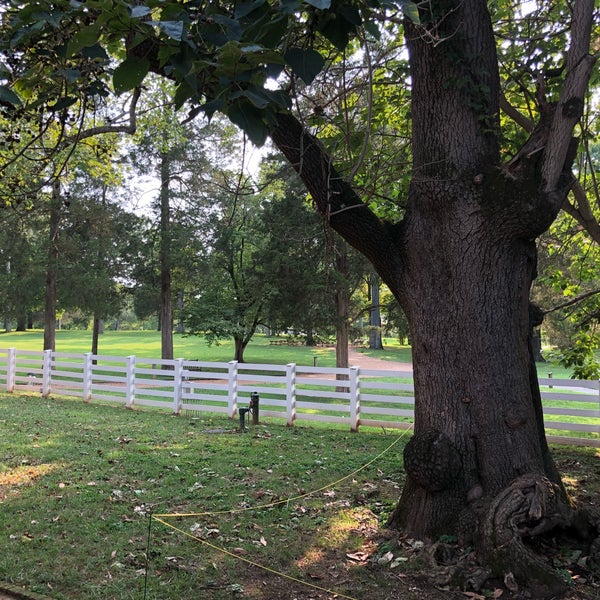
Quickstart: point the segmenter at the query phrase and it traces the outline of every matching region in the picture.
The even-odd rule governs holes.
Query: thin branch
[[[574,305],[583,301],[595,295],[600,293],[600,289],[596,289],[591,291],[590,291],[583,294],[564,303],[550,309],[542,311],[544,315],[546,315]]]

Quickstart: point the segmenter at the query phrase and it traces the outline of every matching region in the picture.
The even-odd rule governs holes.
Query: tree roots
[[[487,588],[504,588],[511,593],[507,598],[573,598],[567,591],[573,581],[571,576],[577,576],[577,581],[600,582],[600,515],[587,510],[577,510],[565,503],[560,488],[539,474],[526,474],[515,480],[493,499],[481,498],[472,503],[460,520],[462,531],[457,544],[443,538],[425,548],[428,557],[430,582],[438,587],[478,593]]]
[[[535,594],[536,598],[552,597],[562,592],[567,588],[568,573],[561,573],[540,550],[539,540],[544,538],[566,536],[586,542],[588,569],[595,570],[600,562],[599,518],[589,513],[575,510],[563,502],[559,488],[546,478],[537,474],[526,474],[516,479],[489,503],[483,503],[479,508],[478,537],[474,540],[479,562],[489,568],[492,574],[503,579],[507,587],[516,589],[520,586],[524,586]]]

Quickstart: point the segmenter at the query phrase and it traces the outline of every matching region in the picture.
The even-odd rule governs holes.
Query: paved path
[[[18,586],[6,583],[0,581],[0,600],[51,600],[51,599],[43,595],[23,590]]]
[[[407,363],[384,360],[369,356],[350,346],[349,351],[349,365],[370,369],[393,370],[412,370],[412,363]]]

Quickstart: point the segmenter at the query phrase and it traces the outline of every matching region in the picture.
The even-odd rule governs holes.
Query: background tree
[[[320,337],[327,337],[340,330],[343,335],[335,340],[338,346],[348,345],[347,331],[357,311],[352,297],[366,265],[354,252],[346,261],[347,273],[343,274],[335,267],[339,252],[339,243],[321,217],[317,215],[307,201],[306,193],[295,175],[290,173],[281,162],[272,159],[263,167],[262,178],[269,183],[260,193],[264,198],[260,217],[264,232],[270,232],[262,260],[265,284],[270,290],[267,309],[267,321],[270,327],[277,331],[290,330],[304,335],[307,345],[315,345]]]
[[[63,218],[59,247],[60,258],[58,285],[58,305],[64,310],[78,310],[92,319],[91,353],[98,354],[99,338],[105,320],[118,315],[124,307],[127,299],[127,284],[131,279],[133,268],[130,249],[135,244],[138,216],[121,210],[114,196],[117,191],[101,179],[92,177],[88,171],[82,171],[75,177],[69,188],[68,207]]]
[[[204,272],[200,287],[187,303],[185,323],[191,333],[205,335],[210,344],[226,337],[233,337],[235,346],[234,360],[243,362],[244,351],[260,323],[264,322],[266,299],[270,292],[263,282],[263,266],[260,259],[263,255],[263,248],[268,235],[261,227],[255,204],[257,200],[252,189],[244,187],[227,192],[224,188],[219,196],[213,198],[214,205],[205,212],[202,224],[202,234],[207,243]],[[222,181],[224,185],[229,177],[225,171]]]
[[[44,274],[42,267],[44,263],[43,226],[38,212],[13,209],[2,215],[0,231],[0,264],[4,274],[0,281],[0,304],[3,308],[4,327],[8,332],[14,325],[17,331],[24,331],[31,326],[32,314],[38,312],[43,304]]]
[[[158,192],[153,208],[158,217],[157,228],[158,283],[159,287],[158,300],[158,327],[161,332],[161,359],[173,359],[173,322],[172,279],[173,257],[172,252],[173,190],[178,178],[182,177],[181,169],[191,133],[182,126],[169,98],[169,82],[155,81],[142,107],[143,115],[138,122],[138,131],[134,139],[136,146],[132,146],[130,156],[135,166],[147,177],[151,174],[148,169],[148,164],[153,166],[158,186]]]

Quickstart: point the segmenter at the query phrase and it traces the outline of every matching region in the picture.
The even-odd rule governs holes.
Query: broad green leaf
[[[264,108],[269,105],[270,100],[266,96],[262,94],[258,91],[254,91],[246,89],[236,92],[230,96],[231,99],[235,99],[240,97],[244,97],[248,99],[254,106],[260,109]]]
[[[365,21],[363,26],[368,33],[376,40],[381,40],[381,32],[378,25],[372,21]]]
[[[55,104],[49,106],[48,108],[53,111],[58,111],[68,107],[72,105],[77,102],[77,97],[71,97],[67,96],[58,100]]]
[[[269,99],[271,103],[281,108],[290,109],[292,104],[290,96],[284,92],[280,90],[270,90],[266,89],[262,90],[263,94]]]
[[[225,103],[222,98],[217,98],[206,103],[201,107],[202,111],[210,118],[214,115],[214,113],[219,111],[224,111]]]
[[[148,73],[150,65],[149,61],[145,59],[133,58],[128,58],[116,68],[113,75],[113,84],[116,94],[119,95],[140,85],[143,80]]]
[[[93,45],[82,49],[81,53],[85,58],[94,59],[99,59],[108,60],[108,55],[104,48],[99,44],[95,44]]]
[[[227,113],[230,120],[247,134],[252,143],[259,147],[265,144],[268,133],[267,128],[262,118],[261,112],[248,103],[242,102],[229,106]]]
[[[331,0],[306,0],[306,3],[318,9],[325,10],[330,8],[331,6]]]
[[[193,97],[195,92],[191,86],[184,80],[177,88],[174,96],[174,100],[175,108],[178,109],[188,100]]]
[[[151,9],[149,7],[145,6],[134,6],[131,10],[131,16],[134,18],[142,18],[150,14],[151,13]]]
[[[417,4],[410,0],[402,0],[400,3],[403,13],[406,17],[410,19],[413,23],[418,24],[420,23],[420,19]]]
[[[236,19],[242,18],[248,15],[259,7],[265,4],[265,0],[253,0],[249,2],[242,2],[236,5],[234,15]]]
[[[350,36],[356,29],[355,23],[347,19],[345,15],[339,14],[338,16],[330,15],[319,23],[319,29],[321,32],[338,50],[343,51],[349,43]]]
[[[163,32],[169,37],[177,41],[181,41],[183,37],[184,29],[184,23],[181,21],[160,21],[156,23],[159,29]]]
[[[21,101],[18,95],[13,91],[9,88],[5,86],[0,86],[0,104],[10,104],[14,106],[20,105]]]
[[[298,48],[292,48],[285,52],[284,58],[287,64],[291,67],[295,74],[303,80],[306,84],[310,84],[322,69],[325,63],[324,58],[316,51],[312,49],[305,50]]]
[[[337,14],[342,16],[349,23],[355,26],[360,26],[362,23],[362,19],[358,10],[354,7],[345,5],[341,5],[337,10]]]
[[[80,52],[83,48],[96,45],[98,40],[100,27],[97,23],[92,24],[92,25],[84,27],[74,35],[67,45],[67,49],[66,56],[69,57]]]
[[[219,51],[217,59],[220,67],[225,69],[228,71],[234,71],[239,64],[242,53],[237,42],[231,41],[225,44]]]

